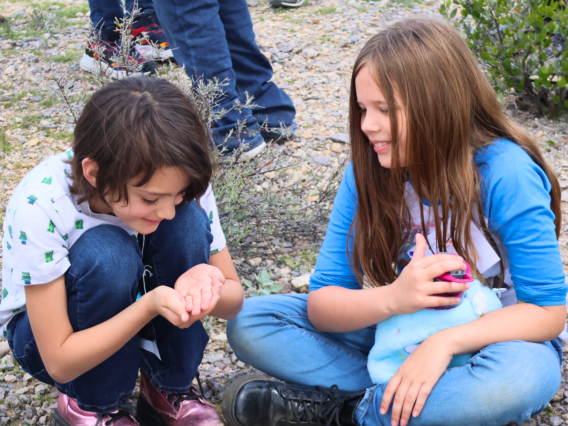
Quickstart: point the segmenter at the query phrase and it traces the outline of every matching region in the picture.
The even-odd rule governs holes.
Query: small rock
[[[552,426],[559,426],[563,424],[564,422],[565,421],[561,418],[557,416],[550,418],[550,422]]]
[[[4,388],[0,388],[0,400],[5,398],[5,392],[6,392]]]
[[[339,143],[332,143],[330,147],[330,150],[335,153],[340,153],[343,149],[343,145]]]
[[[279,51],[282,52],[288,52],[294,49],[295,46],[293,44],[289,43],[281,43],[276,46]]]
[[[1,341],[0,344],[0,357],[4,357],[5,356],[11,352],[9,345],[7,341]]]
[[[8,383],[12,383],[16,381],[18,381],[17,380],[16,376],[9,374],[8,374],[4,377],[4,381]]]
[[[520,425],[518,426],[537,426],[537,422],[536,419],[532,418],[531,418],[524,422]]]
[[[349,135],[345,133],[338,133],[330,136],[330,139],[334,142],[342,143],[347,144],[349,143]]]
[[[292,286],[296,289],[296,291],[303,293],[307,293],[309,289],[309,283],[311,274],[307,274],[294,278],[291,282]]]
[[[258,3],[254,0],[246,0],[248,6],[250,7],[254,7],[258,6]]]
[[[350,42],[352,43],[356,43],[360,40],[359,36],[355,35],[354,35],[350,37]]]
[[[32,387],[24,387],[17,390],[16,389],[15,395],[22,395],[28,392],[31,388]]]
[[[212,338],[212,340],[224,342],[228,341],[227,340],[227,335],[224,333],[220,333]]]
[[[422,11],[422,10],[418,8],[416,8],[412,9],[412,12],[415,13],[421,13]]]
[[[255,267],[260,265],[262,262],[262,258],[252,258],[254,259],[249,259],[248,261],[250,265]]]
[[[22,381],[26,382],[32,379],[32,377],[29,373],[25,373],[25,375],[23,377]]]
[[[215,362],[221,361],[224,357],[224,355],[219,353],[211,353],[207,358],[207,362],[212,364]]]
[[[49,386],[44,384],[39,384],[41,385],[36,386],[34,392],[37,395],[42,395],[47,393],[49,389]]]
[[[29,99],[30,101],[37,102],[41,102],[43,98],[40,96],[30,96]]]
[[[27,139],[23,137],[18,137],[18,141],[23,144],[29,141],[27,140],[29,139]]]
[[[74,15],[77,17],[84,17],[84,13],[80,12],[78,12]]]
[[[303,52],[306,57],[308,58],[312,58],[317,56],[321,53],[314,49],[305,49]]]
[[[237,361],[236,366],[240,369],[241,369],[245,367],[245,364],[241,361]]]
[[[21,401],[16,397],[12,395],[5,398],[5,403],[14,407],[18,407],[21,405]]]
[[[47,417],[49,416],[45,415],[44,415],[39,418],[39,424],[44,425],[47,423]]]
[[[28,419],[32,419],[35,415],[36,417],[37,412],[36,408],[32,406],[27,406],[25,412],[25,417]]]
[[[284,276],[290,274],[291,270],[287,265],[279,270],[279,273]]]
[[[540,138],[544,136],[544,132],[542,131],[540,131],[535,134],[535,138]]]

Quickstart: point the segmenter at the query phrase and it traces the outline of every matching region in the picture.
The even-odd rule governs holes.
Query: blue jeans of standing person
[[[155,232],[145,238],[143,259],[138,242],[122,229],[112,225],[103,225],[87,230],[71,248],[69,254],[71,265],[65,275],[69,319],[75,332],[91,328],[113,317],[134,303],[138,292],[137,288],[145,266],[152,273],[145,276],[147,290],[163,285],[173,287],[178,277],[195,265],[208,262],[212,237],[206,213],[194,202],[178,210],[174,219],[163,221]],[[177,328],[160,315],[151,321],[156,337],[161,360],[152,353],[141,349],[138,336],[134,337],[113,355],[97,366],[68,383],[57,383],[49,375],[44,366],[30,326],[27,312],[23,312],[9,322],[7,338],[15,358],[24,370],[40,381],[57,387],[60,391],[77,400],[80,408],[87,411],[102,413],[117,410],[120,404],[132,394],[140,367],[144,371],[154,385],[163,391],[181,393],[188,391],[195,376],[208,340],[208,335],[199,321],[186,329]]]
[[[93,26],[96,30],[101,32],[101,40],[115,42],[119,39],[119,35],[116,31],[115,19],[120,20],[124,18],[124,12],[121,0],[89,0],[90,14],[90,18]],[[137,7],[143,12],[151,13],[154,9],[152,0],[137,0]],[[132,13],[134,6],[136,0],[125,0],[126,9],[128,13]]]
[[[362,426],[391,425],[391,411],[381,416],[379,409],[386,384],[373,385],[367,370],[367,356],[374,343],[375,326],[348,333],[326,333],[318,331],[309,321],[307,313],[307,295],[275,295],[245,299],[243,311],[227,325],[228,340],[238,359],[288,383],[329,387],[336,384],[342,389],[352,391],[367,389],[355,412],[355,419]],[[409,426],[501,426],[513,421],[520,424],[543,410],[558,390],[561,380],[562,348],[558,340],[542,343],[531,343],[520,341],[505,342],[491,345],[474,354],[465,366],[448,369],[442,376],[432,391],[420,415],[410,418]]]
[[[237,121],[246,122],[248,132],[258,131],[260,123],[266,122],[269,127],[274,128],[280,127],[280,123],[291,127],[295,114],[295,108],[289,96],[272,82],[273,72],[270,62],[260,51],[256,43],[253,27],[246,0],[154,0],[154,6],[178,65],[183,65],[189,77],[195,80],[201,78],[206,81],[217,78],[219,82],[227,81],[228,85],[223,88],[226,95],[217,108],[229,111],[224,117],[216,122],[212,134],[216,144],[220,145],[231,130],[236,131]],[[254,97],[254,103],[260,107],[254,110],[246,109],[242,111],[231,110],[236,100],[244,101],[246,93]],[[238,144],[238,140],[234,139],[226,145],[228,149],[234,149]]]

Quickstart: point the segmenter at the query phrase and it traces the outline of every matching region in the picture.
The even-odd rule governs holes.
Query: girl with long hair
[[[460,34],[444,21],[419,19],[398,23],[374,36],[360,52],[353,69],[350,103],[350,135],[353,155],[337,194],[328,229],[310,284],[310,295],[278,295],[247,299],[243,310],[228,326],[228,339],[238,358],[286,383],[245,376],[234,381],[225,393],[224,412],[230,426],[291,424],[384,425],[503,425],[513,421],[520,423],[544,410],[561,383],[562,348],[557,338],[566,322],[566,283],[558,245],[562,216],[558,181],[529,135],[505,116],[491,87]],[[367,369],[367,356],[374,343],[375,325],[392,316],[460,302],[448,293],[465,291],[465,283],[434,282],[434,278],[449,271],[464,268],[463,259],[471,266],[471,273],[487,285],[501,289],[503,308],[487,313],[475,321],[430,335],[411,353],[388,383],[373,383]],[[465,365],[447,369],[454,355],[474,353]]]

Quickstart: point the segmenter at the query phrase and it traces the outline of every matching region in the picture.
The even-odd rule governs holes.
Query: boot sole
[[[140,425],[141,426],[168,426],[159,413],[141,396],[140,396],[137,403],[137,411],[136,418]]]
[[[231,383],[227,385],[223,396],[222,407],[222,412],[225,419],[228,422],[229,426],[246,426],[237,421],[234,416],[234,409],[233,409],[236,397],[243,386],[248,383],[257,380],[267,380],[267,377],[255,374],[251,375],[247,374],[234,379]]]
[[[53,414],[52,426],[71,426],[71,424],[64,419],[58,412],[57,409]]]

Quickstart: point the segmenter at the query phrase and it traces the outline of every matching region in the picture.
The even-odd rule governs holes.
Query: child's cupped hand
[[[389,286],[392,293],[392,311],[396,314],[412,313],[424,308],[458,304],[460,298],[435,296],[435,294],[465,291],[469,287],[469,283],[443,282],[433,282],[434,278],[453,270],[466,269],[462,258],[456,255],[448,254],[437,254],[425,257],[427,245],[424,236],[416,233],[416,245],[414,254],[411,261],[404,269],[398,278]]]
[[[220,292],[225,281],[225,277],[218,268],[205,264],[201,264],[192,268],[178,278],[175,284],[174,288],[185,301],[185,309],[189,315],[203,317],[213,310],[220,298]]]
[[[158,286],[143,297],[147,297],[150,302],[150,310],[156,315],[160,315],[174,325],[181,328],[187,328],[195,321],[189,322],[190,317],[185,308],[185,298],[180,295],[176,290],[166,286]]]

